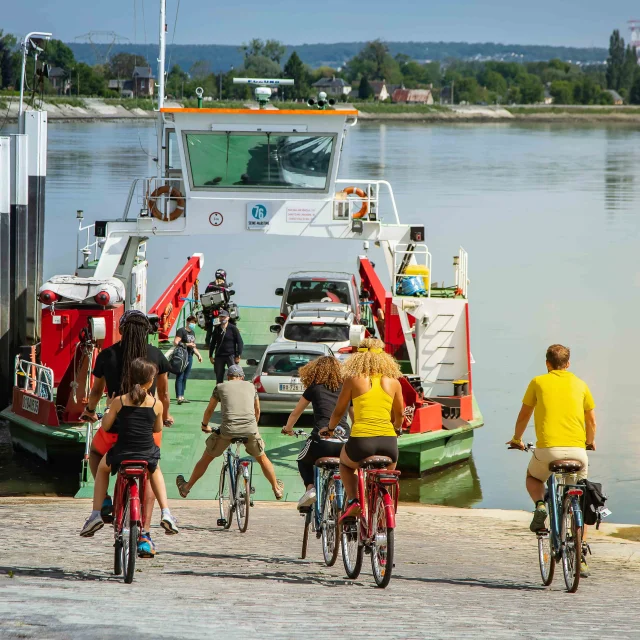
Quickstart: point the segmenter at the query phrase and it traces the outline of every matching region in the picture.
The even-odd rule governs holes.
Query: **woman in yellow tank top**
[[[351,356],[344,365],[344,384],[328,427],[329,434],[333,431],[352,402],[353,404],[354,420],[350,436],[341,453],[340,460],[340,472],[348,500],[343,519],[360,515],[361,508],[357,498],[357,479],[356,472],[362,460],[373,455],[387,456],[393,461],[388,469],[395,469],[398,456],[397,437],[401,431],[404,413],[404,406],[401,386],[398,380],[402,375],[395,359],[384,352],[384,343],[376,339],[367,339],[362,342],[358,352]]]

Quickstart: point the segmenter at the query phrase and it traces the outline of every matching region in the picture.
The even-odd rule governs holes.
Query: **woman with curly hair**
[[[343,365],[344,384],[326,431],[331,435],[350,403],[353,402],[354,418],[350,436],[341,453],[340,460],[340,473],[347,497],[347,504],[342,519],[355,517],[361,514],[361,506],[358,501],[356,472],[362,460],[370,456],[377,455],[390,457],[393,463],[387,468],[394,469],[398,458],[397,436],[401,433],[404,411],[404,404],[400,382],[401,372],[395,359],[384,352],[384,343],[376,339],[364,339],[356,352]]]
[[[311,404],[314,418],[314,428],[298,458],[298,468],[306,490],[298,503],[298,508],[309,506],[316,501],[316,493],[314,485],[314,465],[316,460],[322,457],[339,457],[343,445],[339,440],[320,437],[319,430],[327,427],[342,388],[342,378],[341,365],[335,357],[324,356],[310,362],[300,369],[300,377],[305,390],[298,403],[290,415],[281,433],[292,435],[295,424],[306,408]],[[348,404],[337,422],[348,431],[347,415]]]

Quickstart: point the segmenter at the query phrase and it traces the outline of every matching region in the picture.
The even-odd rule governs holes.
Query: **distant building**
[[[411,89],[397,88],[392,94],[392,102],[396,103],[417,104],[423,104],[430,105],[435,104],[431,90],[427,89]]]
[[[67,94],[71,88],[71,81],[68,72],[59,67],[50,67],[48,74],[49,82],[52,89],[56,91],[60,95]]]
[[[140,97],[152,97],[154,94],[154,78],[150,67],[143,67],[135,66],[132,79],[132,89],[135,96]]]
[[[379,101],[384,101],[390,98],[390,94],[385,81],[384,80],[380,81],[370,81],[369,83],[374,93],[374,100]]]
[[[549,105],[553,104],[554,100],[554,99],[550,92],[548,88],[545,88],[544,91],[543,98],[543,102],[545,105]]]
[[[312,85],[313,88],[324,92],[328,95],[337,97],[348,96],[353,88],[342,78],[337,78],[334,76],[331,78],[322,78]]]
[[[606,92],[612,96],[614,102],[612,103],[615,105],[621,105],[625,104],[623,99],[619,94],[619,93],[614,90],[605,90]]]

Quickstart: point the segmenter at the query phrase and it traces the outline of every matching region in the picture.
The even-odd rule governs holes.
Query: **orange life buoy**
[[[179,190],[168,185],[164,185],[156,189],[147,199],[147,203],[153,217],[163,221],[167,221],[167,217],[165,217],[158,207],[158,198],[164,195],[168,195],[169,199],[176,202],[176,206],[174,210],[168,214],[168,221],[173,221],[180,217],[184,214],[185,206],[185,199]]]
[[[341,192],[347,195],[354,194],[358,196],[362,199],[362,205],[359,211],[354,214],[352,218],[357,219],[362,218],[366,216],[369,210],[368,196],[362,189],[355,187],[348,187]]]

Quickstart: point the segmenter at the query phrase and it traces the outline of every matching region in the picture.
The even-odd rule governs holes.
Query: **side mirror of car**
[[[258,361],[255,359],[247,359],[246,362],[248,366],[256,366],[258,365]]]
[[[236,294],[235,290],[229,290],[228,292],[230,296],[232,296]]]
[[[278,324],[275,324],[270,326],[270,332],[275,333],[280,333],[282,327]]]
[[[234,283],[232,282],[230,282],[226,285],[228,289],[229,288],[232,287]]]
[[[285,318],[281,316],[277,316],[274,320],[276,324],[283,325],[285,321]]]
[[[275,293],[275,295],[279,296],[283,296],[284,294],[284,289],[282,288],[276,288]]]

